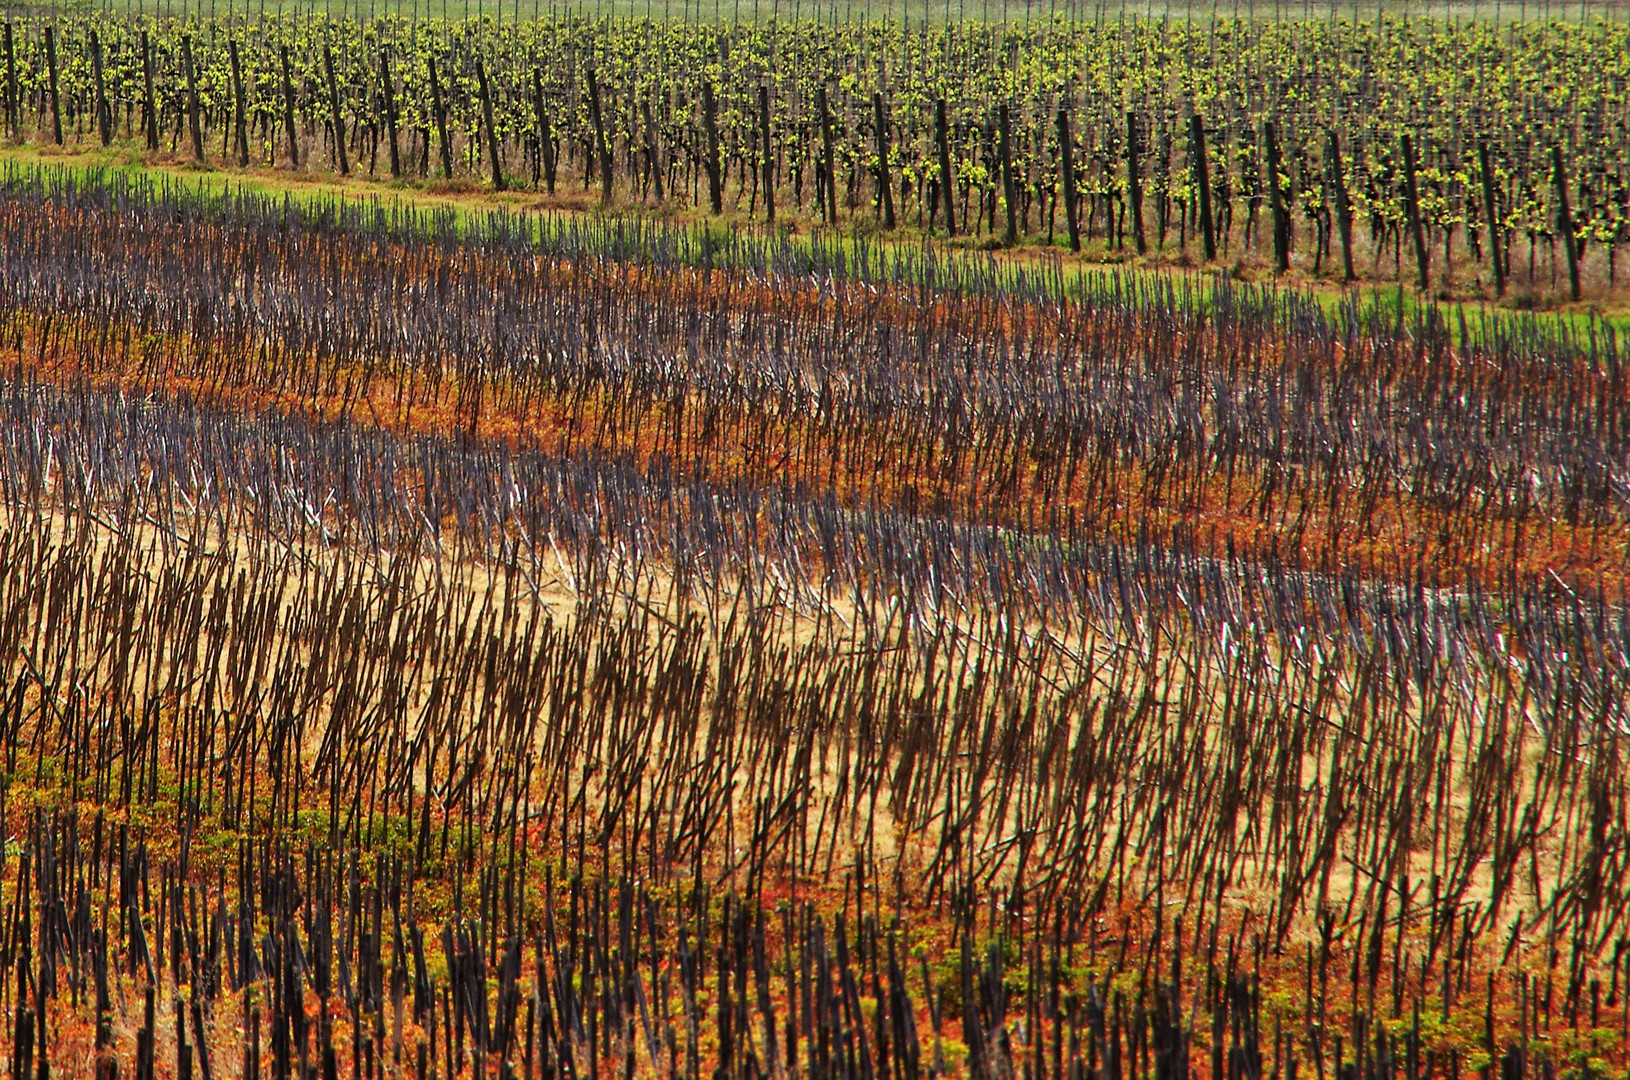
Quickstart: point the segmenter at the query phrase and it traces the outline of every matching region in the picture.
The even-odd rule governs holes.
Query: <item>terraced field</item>
[[[1420,208],[1376,237],[1430,239],[1424,292],[1366,265],[1358,288],[1305,263],[1341,257],[1338,232],[1288,245],[1286,275],[1204,255],[1251,235],[1217,203],[1174,210],[1168,244],[1202,248],[1185,274],[1160,256],[1150,193],[1148,254],[1108,268],[1127,203],[1062,192],[1072,223],[1045,247],[1035,217],[1005,238],[1010,189],[958,234],[902,187],[893,232],[822,179],[807,191],[737,131],[689,177],[657,148],[647,170],[589,89],[588,145],[560,118],[558,145],[512,127],[447,170],[488,184],[536,147],[543,193],[488,197],[403,177],[396,201],[271,191],[270,170],[231,164],[233,144],[293,146],[305,185],[324,136],[288,101],[295,141],[192,89],[147,112],[192,126],[227,179],[177,180],[161,148],[122,171],[9,163],[0,173],[0,1009],[13,1077],[541,1077],[823,1080],[1243,1080],[1606,1079],[1630,1067],[1626,876],[1630,413],[1619,325],[1568,296],[1566,251],[1556,292]],[[132,113],[127,26],[83,37],[67,15],[53,29],[57,90],[6,96],[8,118],[66,117],[63,154]],[[745,48],[838,50],[831,71],[864,71],[899,26],[749,27],[669,26],[674,50],[717,33]],[[1573,42],[1552,70],[1605,59],[1622,26],[1386,26],[1424,41]],[[1576,176],[1623,168],[1612,65],[1589,76],[1607,126],[1581,131],[1553,192],[1579,193],[1577,222],[1599,221]],[[145,26],[217,76],[288,29],[268,22]],[[450,30],[516,50],[477,66],[479,130],[503,132],[491,94],[558,25],[493,23]],[[1122,40],[1305,42],[1342,24],[1132,23]],[[1442,251],[1568,312],[1519,312],[1438,277]],[[380,79],[376,128],[329,122],[354,170],[402,118]],[[334,37],[324,68],[424,32],[408,21]],[[1585,293],[1612,303],[1614,242],[1579,238]],[[710,159],[722,198],[781,199],[783,231],[707,203]],[[1100,49],[1108,24],[1061,22],[1021,48]],[[608,49],[653,25],[603,23],[560,49]],[[799,108],[778,90],[760,146],[786,147]],[[606,181],[610,207],[565,209],[555,186]],[[1284,118],[1285,144],[1325,123],[1313,102]],[[1092,110],[1048,100],[1045,118],[1065,130]],[[921,72],[883,66],[892,108]],[[994,30],[953,23],[923,41],[976,41]],[[437,142],[396,146],[403,173]],[[748,76],[720,64],[718,103]],[[961,140],[972,99],[950,96]],[[1219,154],[1218,184],[1244,160]]]

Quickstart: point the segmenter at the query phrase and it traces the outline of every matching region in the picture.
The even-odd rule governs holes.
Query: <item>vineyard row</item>
[[[1022,239],[1212,261],[1255,257],[1271,268],[1413,281],[1421,287],[1586,291],[1617,287],[1619,247],[1630,238],[1623,27],[1511,27],[1391,24],[1210,27],[1063,25],[1028,37],[945,27],[913,38],[895,25],[729,29],[682,24],[544,21],[524,25],[268,19],[255,22],[54,21],[14,23],[5,29],[4,121],[14,135],[47,142],[120,140],[211,162],[471,180],[609,203],[676,203],[740,217],[921,228],[1009,243]],[[1454,92],[1399,101],[1385,90],[1409,45]],[[1034,72],[1030,83],[993,81],[980,64]],[[1143,84],[1109,66],[1135,63],[1138,46],[1150,50]],[[1295,53],[1315,46],[1335,51],[1325,62]]]

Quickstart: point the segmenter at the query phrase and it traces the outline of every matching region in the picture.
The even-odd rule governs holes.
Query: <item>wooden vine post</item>
[[[954,195],[950,153],[946,100],[942,97],[935,102],[934,128],[939,170],[938,202],[944,205],[947,235],[954,237],[956,233],[954,213]],[[931,211],[930,224],[933,216]]]
[[[14,1024],[12,1036],[12,1054],[13,1076],[20,1080],[24,1080],[32,1074],[32,1044],[34,1025],[32,1011],[20,1001],[15,1010]]]
[[[192,1080],[193,1072],[192,1049],[187,1040],[186,1021],[186,1011],[179,993],[174,996],[172,1008],[175,1024],[175,1045],[177,1060],[176,1073],[178,1080]]]
[[[1417,279],[1418,288],[1423,291],[1429,286],[1429,254],[1426,244],[1419,203],[1418,172],[1415,149],[1407,132],[1400,136],[1400,146],[1404,163],[1404,186],[1406,219],[1411,235],[1418,272]]]
[[[1195,113],[1190,116],[1190,157],[1194,182],[1197,188],[1200,213],[1200,224],[1206,261],[1213,262],[1216,258],[1216,241],[1212,203],[1212,195],[1207,153],[1204,120],[1200,114]]]
[[[261,1031],[259,1002],[255,1002],[250,1007],[249,1037],[245,1052],[245,1066],[241,1074],[244,1080],[259,1080],[259,1075],[261,1060]],[[426,1075],[425,1070],[421,1068],[418,1075]]]
[[[1581,276],[1578,243],[1572,216],[1563,156],[1559,146],[1552,146],[1551,153],[1554,191],[1557,202],[1556,213],[1556,226],[1562,238],[1568,268],[1571,299],[1576,302],[1581,299]]]
[[[147,1080],[154,1075],[155,1057],[155,1020],[156,1004],[154,987],[150,984],[144,988],[144,1002],[143,1023],[137,1032],[135,1052],[135,1073],[137,1080]]]
[[[1126,115],[1126,140],[1125,157],[1128,206],[1131,220],[1133,237],[1136,250],[1139,255],[1147,254],[1147,244],[1143,216],[1143,195],[1141,171],[1141,133],[1135,111],[1129,110]]]
[[[1018,195],[1014,172],[1011,142],[1011,125],[1009,107],[1005,102],[998,107],[998,132],[1001,178],[1005,208],[1005,243],[1010,246],[1017,241],[1017,208]]]

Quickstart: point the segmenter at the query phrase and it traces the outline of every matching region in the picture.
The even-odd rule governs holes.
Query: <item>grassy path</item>
[[[0,147],[0,166],[57,168],[84,175],[96,170],[116,170],[209,192],[247,191],[315,205],[341,200],[395,202],[421,210],[451,210],[460,221],[498,208],[519,214],[602,215],[696,227],[712,223],[753,235],[765,236],[764,224],[742,212],[710,218],[691,207],[657,206],[624,203],[602,210],[592,192],[565,183],[554,197],[531,191],[494,192],[469,181],[404,181],[260,167],[247,168],[199,167],[180,155],[147,153],[133,146],[115,143],[112,147],[43,147],[20,145]],[[1546,311],[1522,311],[1505,301],[1493,305],[1480,298],[1425,299],[1391,281],[1370,281],[1356,286],[1359,310],[1397,319],[1400,304],[1407,320],[1425,303],[1436,307],[1455,328],[1462,313],[1473,324],[1482,316],[1526,317],[1579,330],[1605,323],[1621,333],[1630,332],[1630,291],[1607,302],[1554,303],[1548,297]],[[1007,251],[973,239],[947,240],[938,237],[928,241],[944,250],[973,254],[984,252],[1008,265],[1035,266],[1060,258],[1068,282],[1078,271],[1140,276],[1206,294],[1219,271],[1230,270],[1224,262],[1199,267],[1175,252],[1138,260],[1117,253],[1091,250],[1072,256],[1064,246],[1033,241]],[[1283,289],[1311,296],[1327,311],[1333,311],[1354,292],[1329,279],[1294,271],[1277,279]],[[892,248],[917,248],[925,242],[922,232],[906,228],[887,238],[869,232],[863,219],[840,232]],[[1237,263],[1230,272],[1241,281],[1271,282],[1274,275]],[[780,227],[795,240],[811,230],[810,222],[796,219]]]

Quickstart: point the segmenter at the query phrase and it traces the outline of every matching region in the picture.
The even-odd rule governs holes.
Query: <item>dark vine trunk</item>
[[[1017,228],[1016,207],[1018,195],[1013,166],[1011,142],[1011,121],[1008,104],[1002,103],[998,109],[998,134],[1001,175],[1005,208],[1005,242],[1011,246],[1017,241]]]
[[[432,109],[437,128],[439,154],[443,177],[450,179],[453,174],[453,169],[445,103],[442,93],[435,59],[432,55],[428,60],[428,69],[429,81],[432,98]]]
[[[89,44],[91,59],[94,91],[96,96],[95,106],[96,118],[101,144],[106,147],[111,141],[111,116],[105,88],[102,46],[97,32],[93,29],[90,34]]]
[[[641,102],[642,117],[645,130],[646,156],[657,201],[661,202],[665,199],[663,173],[657,129],[653,119],[648,97]]]
[[[944,206],[947,235],[955,237],[956,232],[953,176],[952,176],[946,103],[944,98],[938,98],[935,104],[934,129],[939,169],[939,202]]]
[[[837,221],[835,159],[831,126],[831,119],[826,88],[824,84],[817,88],[817,102],[820,115],[820,121],[822,145],[822,166],[824,181],[824,208],[827,225],[833,224]]]
[[[1352,250],[1352,213],[1338,137],[1335,130],[1328,132],[1326,155],[1326,167],[1335,203],[1336,220],[1342,246],[1344,282],[1353,282],[1355,278]]]
[[[1056,116],[1056,123],[1059,153],[1059,167],[1065,205],[1067,232],[1071,251],[1077,252],[1081,250],[1072,140],[1067,107],[1059,107]]]
[[[605,130],[597,76],[592,66],[587,72],[587,80],[596,155],[600,176],[602,205],[609,205],[612,197],[613,179],[611,153]]]
[[[483,61],[477,57],[476,70],[481,103],[483,128],[487,143],[492,182],[495,191],[503,191],[505,186],[498,143],[495,127],[490,85]]]
[[[1267,162],[1267,182],[1273,225],[1276,271],[1285,274],[1290,268],[1290,249],[1291,239],[1290,216],[1281,179],[1282,164],[1275,123],[1270,121],[1264,125]]]
[[[553,195],[555,190],[557,158],[553,135],[547,112],[540,71],[534,67],[532,74],[534,104],[536,117],[536,123],[540,145],[540,155],[546,188],[549,194]]]
[[[1429,257],[1419,205],[1417,160],[1413,144],[1408,134],[1400,134],[1400,143],[1404,165],[1404,185],[1406,220],[1411,235],[1417,268],[1417,282],[1419,290],[1427,290],[1429,283]]]
[[[758,89],[758,102],[760,137],[760,147],[762,182],[765,205],[765,221],[773,225],[775,219],[774,180],[774,156],[771,136],[769,90],[767,86],[761,84]]]
[[[1486,140],[1479,140],[1478,147],[1480,174],[1490,261],[1494,277],[1497,297],[1503,297],[1506,287],[1507,268],[1502,253],[1502,232],[1498,218],[1494,175],[1489,147]]]
[[[19,111],[19,97],[13,24],[9,21],[4,24],[4,43],[6,56],[5,121],[8,135],[16,137],[20,126]],[[144,61],[146,54],[146,34],[144,30],[142,38],[144,47]]]
[[[705,154],[704,166],[708,182],[711,213],[715,215],[722,214],[722,177],[717,120],[717,105],[714,87],[711,82],[704,82],[702,89]]]
[[[888,160],[889,145],[887,121],[881,92],[874,92],[873,99],[875,148],[877,157],[877,180],[880,208],[885,229],[894,230],[896,222],[891,176]]]
[[[1135,112],[1128,111],[1126,119],[1127,128],[1126,163],[1127,192],[1135,246],[1139,255],[1146,254],[1147,248],[1143,216],[1143,195],[1141,171],[1141,133]]]
[[[1208,162],[1204,119],[1196,112],[1190,119],[1190,151],[1193,180],[1196,185],[1199,199],[1200,225],[1206,261],[1211,262],[1216,260],[1216,240],[1212,204],[1211,182]]]
[[[400,179],[402,172],[402,168],[398,137],[398,119],[394,84],[390,69],[388,52],[381,49],[380,60],[380,71],[384,125],[386,129],[387,139],[393,178]]]
[[[287,130],[290,165],[292,169],[298,170],[300,166],[298,136],[296,121],[295,100],[287,45],[281,45],[280,52],[285,125]],[[153,135],[156,141],[156,119]],[[149,96],[151,92],[149,79]]]
[[[194,161],[201,163],[205,160],[197,88],[196,72],[193,60],[190,36],[184,36],[181,43],[182,47],[183,70],[186,86],[186,100],[188,127],[192,145]]]
[[[1562,240],[1568,268],[1571,299],[1576,302],[1581,299],[1581,272],[1579,262],[1580,255],[1571,210],[1566,171],[1560,147],[1553,146],[1551,152],[1554,191],[1557,202],[1556,215],[1556,224]]]
[[[325,42],[323,52],[324,72],[327,84],[332,118],[332,126],[338,166],[342,175],[349,175],[349,164],[345,140],[345,130],[336,78],[334,73],[331,48]]]
[[[247,108],[240,56],[236,40],[232,38],[229,42],[229,53],[233,83],[235,124],[235,142],[240,167],[246,167],[249,163],[249,147],[247,129]]]
[[[48,90],[51,115],[53,140],[56,145],[63,145],[63,138],[60,113],[60,101],[58,83],[58,65],[54,27],[47,25],[44,30],[48,69]]]

